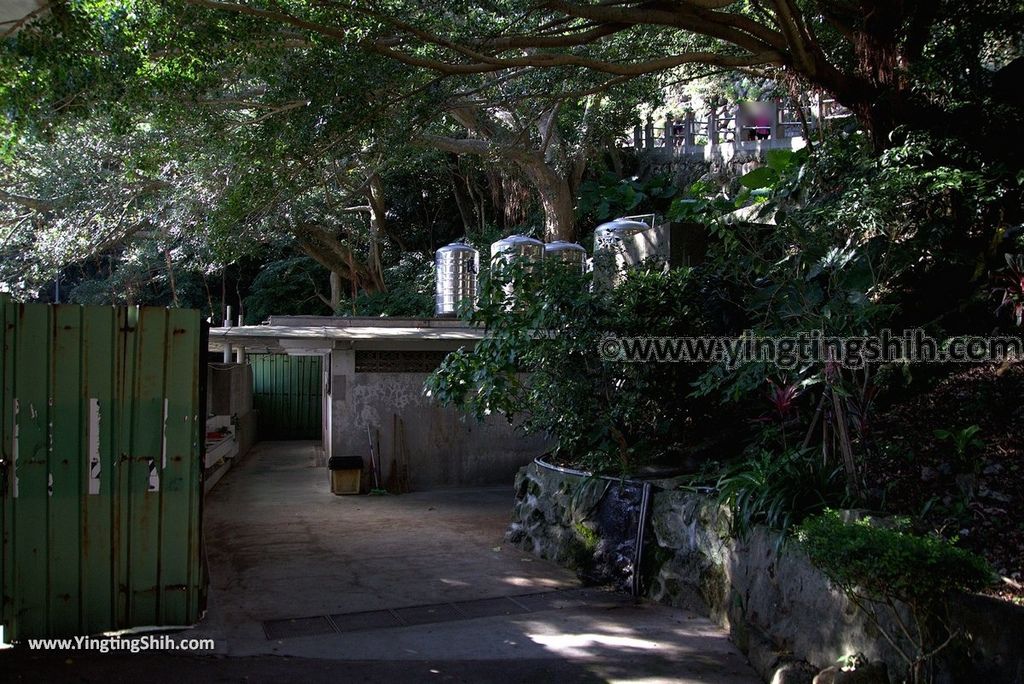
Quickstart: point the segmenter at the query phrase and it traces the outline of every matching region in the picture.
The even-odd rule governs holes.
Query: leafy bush
[[[294,256],[267,263],[253,281],[249,296],[244,300],[247,322],[258,323],[265,320],[271,315],[321,315],[329,313],[328,301],[329,271],[311,258],[304,256]]]
[[[994,574],[983,559],[939,537],[916,535],[906,530],[906,520],[897,520],[895,527],[880,527],[867,517],[847,524],[836,510],[831,510],[805,520],[800,526],[797,537],[813,562],[839,587],[853,591],[872,600],[884,600],[888,597],[919,606],[939,601],[955,590],[979,590],[991,582]]]
[[[980,462],[972,459],[972,452],[984,447],[984,442],[976,435],[981,431],[981,427],[977,425],[971,425],[962,429],[937,429],[932,432],[938,440],[948,440],[952,442],[955,451],[957,466],[963,470],[970,471],[980,466]]]
[[[549,434],[555,441],[555,451],[563,458],[596,471],[628,470],[679,447],[694,405],[686,400],[690,385],[700,369],[692,363],[623,363],[601,354],[600,347],[607,335],[698,335],[703,327],[698,283],[690,269],[663,270],[644,267],[630,272],[621,285],[613,289],[591,287],[592,276],[550,261],[535,271],[518,262],[507,268],[493,268],[482,278],[479,308],[468,317],[487,329],[487,336],[472,350],[452,353],[427,383],[428,391],[444,403],[457,405],[479,418],[492,414],[521,417],[526,432]],[[504,287],[512,282],[529,296],[507,297]]]
[[[997,312],[1007,309],[1011,312],[1012,318],[1018,327],[1024,324],[1024,254],[1005,254],[1006,266],[998,275],[998,280],[1002,286],[995,290],[1003,295]]]
[[[956,325],[956,333],[991,330],[990,292],[981,263],[995,266],[1004,256],[991,253],[998,234],[996,226],[1005,225],[1005,211],[1022,192],[1002,169],[985,164],[961,148],[917,134],[906,136],[879,157],[872,153],[862,134],[832,136],[810,152],[777,151],[767,155],[766,164],[740,178],[741,191],[727,202],[716,188],[708,186],[698,202],[677,200],[679,216],[708,223],[712,237],[706,269],[723,284],[723,298],[738,304],[737,333],[746,328],[756,335],[779,336],[817,329],[828,335],[853,337],[888,327],[894,330],[921,327],[941,339]],[[760,389],[770,369],[756,363],[733,370],[715,365],[701,381],[701,392],[735,399]],[[1012,270],[1000,284],[1013,291]],[[821,376],[823,366],[800,371]]]
[[[654,212],[663,213],[667,210],[671,202],[680,192],[669,175],[659,175],[643,180],[636,177],[621,179],[610,173],[605,173],[598,179],[588,180],[581,184],[577,207],[577,212],[581,218],[593,221],[602,221],[628,214],[637,214]]]
[[[354,315],[365,316],[385,316],[430,317],[434,312],[435,283],[433,262],[422,253],[403,253],[397,263],[384,269],[384,280],[388,287],[385,291],[370,293],[362,293],[356,298],[354,308],[350,299],[342,303],[336,313],[340,315]]]
[[[991,583],[995,575],[983,559],[938,537],[915,535],[905,529],[907,522],[898,520],[893,528],[877,526],[869,517],[848,523],[833,509],[802,522],[797,536],[812,562],[864,612],[907,663],[909,675],[913,681],[924,681],[929,677],[928,666],[934,654],[952,642],[957,635],[944,618],[950,593],[960,590],[976,591]],[[883,618],[883,610],[899,630],[890,629]],[[895,601],[904,602],[908,611],[902,611]],[[934,628],[936,624],[942,629],[938,634]]]
[[[762,524],[784,533],[789,531],[792,525],[800,523],[806,516],[820,512],[831,506],[843,506],[849,500],[841,467],[824,465],[820,455],[803,450],[789,450],[780,454],[764,451],[727,469],[719,476],[715,485],[717,500],[732,511],[732,534],[742,537],[753,525]]]

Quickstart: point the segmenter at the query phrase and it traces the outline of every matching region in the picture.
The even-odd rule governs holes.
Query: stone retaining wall
[[[654,600],[699,611],[723,625],[766,682],[809,682],[814,672],[834,664],[840,656],[857,653],[888,665],[893,681],[899,681],[905,668],[899,656],[871,624],[793,544],[781,544],[777,535],[759,527],[741,542],[728,538],[729,513],[699,494],[667,488],[654,491],[640,569],[644,593]],[[638,484],[576,474],[534,463],[519,471],[516,481],[516,502],[508,540],[539,556],[576,568],[584,578],[628,588],[636,571],[633,559]],[[950,649],[936,668],[936,683],[984,681],[988,684],[1024,684],[1024,609],[983,596],[963,596],[953,605],[954,619],[971,637],[960,649]]]

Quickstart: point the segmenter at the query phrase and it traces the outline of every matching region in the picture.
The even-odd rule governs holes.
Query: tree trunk
[[[343,288],[342,275],[335,271],[330,271],[330,301],[329,305],[333,315],[337,315],[341,305]]]
[[[476,214],[472,200],[467,193],[466,180],[462,175],[458,165],[458,156],[454,154],[447,154],[448,170],[454,198],[464,227],[464,234],[468,236],[476,228],[477,222]]]
[[[568,181],[554,168],[545,162],[544,150],[527,150],[517,147],[504,146],[491,141],[475,138],[458,139],[439,136],[425,135],[423,141],[437,149],[458,154],[471,154],[484,157],[493,155],[511,162],[521,169],[540,196],[545,216],[545,237],[549,240],[569,240],[573,238],[574,199]]]
[[[386,213],[386,205],[382,183],[376,174],[372,174],[369,179],[367,197],[370,208],[370,221],[371,233],[370,254],[367,266],[369,274],[375,285],[376,290],[385,292],[387,288],[383,278],[379,247],[379,238],[387,233],[388,228]]]
[[[545,241],[565,240],[572,241],[575,235],[574,226],[574,198],[569,183],[563,176],[547,165],[539,155],[516,155],[514,159],[527,176],[539,194],[544,212],[545,227],[544,234]]]
[[[304,224],[295,226],[293,230],[299,247],[302,251],[340,278],[350,281],[355,287],[371,293],[379,290],[377,282],[371,273],[371,269],[357,258],[350,248],[329,231],[318,226]]]
[[[387,219],[387,203],[383,185],[379,177],[375,172],[368,177],[365,194],[371,212],[371,227],[375,228],[378,235],[385,235],[395,243],[402,252],[410,251],[399,233],[392,231],[390,223]]]
[[[509,224],[508,217],[507,194],[505,190],[506,177],[501,170],[488,163],[484,168],[495,224],[500,231],[504,232]]]

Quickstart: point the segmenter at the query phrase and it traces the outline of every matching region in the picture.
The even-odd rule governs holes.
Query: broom
[[[369,426],[367,424],[367,434],[369,443],[371,462],[371,469],[373,474],[374,486],[369,493],[371,495],[382,495],[388,493],[380,487],[380,470],[378,460],[378,456],[374,447],[374,441],[371,435]]]

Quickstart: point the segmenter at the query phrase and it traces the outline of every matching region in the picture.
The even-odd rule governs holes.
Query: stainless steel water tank
[[[545,260],[549,261],[551,260],[577,268],[581,272],[586,272],[588,256],[585,248],[581,244],[565,241],[556,241],[545,244]]]
[[[544,243],[539,240],[524,235],[512,235],[492,243],[491,248],[491,260],[500,259],[507,261],[517,258],[524,258],[530,261],[541,261],[545,255]]]
[[[646,222],[623,218],[618,218],[599,225],[595,230],[594,238],[595,242],[594,251],[597,252],[621,242],[624,239],[651,228]]]
[[[594,284],[602,286],[615,286],[620,282],[627,267],[637,261],[632,238],[639,233],[649,230],[650,226],[645,222],[627,218],[618,218],[598,226],[595,230],[593,260]]]
[[[436,281],[435,312],[436,316],[454,316],[458,313],[460,302],[467,300],[475,303],[477,296],[477,280],[479,269],[479,254],[477,250],[463,243],[456,242],[440,248],[435,252],[435,277]]]
[[[509,263],[516,259],[523,259],[526,263],[525,270],[531,270],[531,264],[540,264],[543,260],[545,254],[544,243],[539,240],[524,235],[512,235],[492,243],[491,248],[491,264]],[[522,288],[522,283],[508,282],[503,287],[504,296],[510,307],[516,303],[516,290]]]

